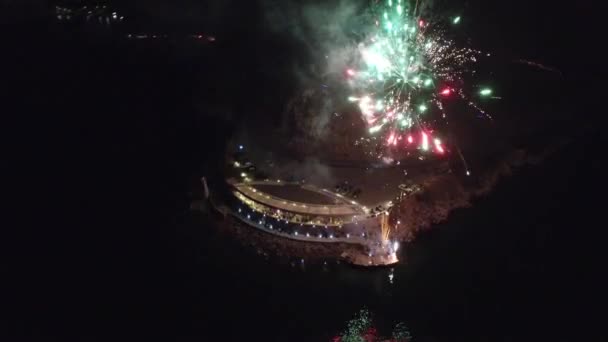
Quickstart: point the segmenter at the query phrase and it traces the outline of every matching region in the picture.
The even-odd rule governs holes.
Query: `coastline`
[[[422,191],[404,199],[394,210],[393,220],[401,220],[403,229],[392,231],[397,240],[409,243],[413,242],[419,232],[429,229],[435,224],[446,221],[453,210],[470,207],[473,200],[488,195],[503,178],[510,176],[518,169],[529,165],[533,166],[541,163],[560,149],[569,144],[570,140],[564,139],[536,153],[520,149],[515,150],[506,155],[501,161],[490,167],[488,171],[484,173],[472,184],[466,184],[457,176],[451,173],[432,177],[422,184]]]
[[[363,252],[363,246],[347,243],[338,242],[330,243],[323,243],[289,239],[250,227],[234,217],[228,215],[222,220],[218,220],[218,225],[222,231],[233,236],[241,243],[256,250],[258,254],[262,254],[268,256],[272,255],[281,258],[305,259],[308,261],[318,262],[328,260],[342,260],[341,254],[346,251]]]
[[[456,209],[470,207],[473,200],[488,195],[501,179],[508,176],[521,167],[539,164],[570,142],[570,140],[562,140],[536,153],[521,149],[513,150],[498,162],[488,167],[474,182],[451,173],[430,176],[421,183],[422,191],[407,197],[393,209],[392,221],[401,221],[400,228],[392,231],[394,239],[408,244],[413,242],[418,234],[448,219],[451,212]],[[221,231],[231,235],[244,245],[254,249],[260,255],[296,260],[300,262],[321,262],[331,260],[344,261],[344,254],[364,254],[364,246],[356,244],[339,242],[323,243],[290,239],[267,232],[250,226],[233,216],[212,205],[216,212],[224,217],[216,219],[217,224]],[[399,253],[400,260],[404,253]]]

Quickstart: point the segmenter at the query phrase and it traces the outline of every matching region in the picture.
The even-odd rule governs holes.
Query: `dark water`
[[[388,331],[397,321],[405,321],[419,340],[572,340],[601,333],[599,317],[595,313],[606,304],[605,281],[600,271],[606,256],[602,241],[607,235],[600,220],[602,204],[590,197],[601,193],[594,191],[601,171],[600,165],[580,156],[581,149],[590,152],[595,149],[586,142],[571,146],[541,166],[526,168],[500,183],[493,194],[476,202],[473,208],[456,211],[447,222],[424,234],[404,251],[407,262],[395,267],[393,283],[389,281],[390,270],[362,270],[343,265],[320,265],[290,266],[264,259],[216,234],[212,223],[204,219],[187,219],[178,227],[182,237],[178,266],[182,274],[179,307],[185,310],[178,316],[183,325],[181,329],[203,335],[216,333],[216,326],[232,320],[240,328],[223,332],[227,338],[236,340],[252,336],[265,336],[271,340],[318,340],[332,332],[338,332],[358,308],[367,307],[373,312],[381,329]]]
[[[15,191],[12,202],[24,205],[14,212],[18,223],[2,227],[24,244],[8,243],[5,310],[0,327],[13,336],[78,336],[86,340],[108,340],[97,336],[179,336],[186,340],[323,341],[340,331],[351,316],[363,306],[373,311],[379,330],[388,332],[395,322],[405,321],[418,341],[500,340],[602,340],[602,310],[606,305],[604,270],[606,232],[603,211],[603,136],[591,132],[537,167],[526,167],[500,183],[493,194],[477,201],[472,208],[455,211],[448,221],[433,228],[404,250],[406,262],[395,267],[393,283],[388,282],[390,270],[358,270],[342,264],[292,266],[285,260],[268,260],[219,232],[213,221],[187,209],[200,175],[218,178],[224,147],[236,124],[276,123],[287,97],[298,83],[286,76],[292,69],[293,42],[264,32],[264,26],[256,26],[256,11],[232,12],[230,23],[242,21],[247,24],[222,27],[227,38],[211,49],[175,43],[161,45],[127,44],[111,32],[91,32],[54,24],[44,14],[29,17],[27,8],[14,16],[0,13],[9,28],[1,31],[7,58],[2,66],[7,89],[3,106],[9,128],[4,136],[11,160],[2,167],[17,172],[8,179]],[[489,37],[483,42],[499,41],[514,54],[529,55],[565,66],[565,81],[534,75],[531,89],[509,81],[510,69],[502,70],[505,97],[501,111],[506,114],[498,127],[509,127],[508,133],[529,130],[537,120],[535,139],[542,142],[556,126],[568,129],[571,122],[587,123],[603,115],[601,54],[584,57],[579,51],[600,41],[589,34],[600,21],[589,20],[574,29],[564,24],[572,15],[570,9],[548,4],[547,20],[536,20],[545,11],[542,5],[528,7],[529,15],[507,3],[500,10],[471,6],[506,25],[517,20],[523,23],[518,30],[502,30],[498,38]],[[581,18],[591,13],[581,6],[573,9]],[[539,51],[539,39],[544,37],[547,48]],[[563,48],[562,42],[573,42],[574,48]],[[484,144],[494,141],[490,130]],[[496,21],[485,34],[498,29]],[[559,87],[559,96],[547,96]]]

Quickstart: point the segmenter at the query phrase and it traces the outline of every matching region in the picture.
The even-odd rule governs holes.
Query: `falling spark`
[[[428,135],[424,132],[422,132],[422,144],[421,146],[424,151],[428,150],[429,146],[428,141]]]
[[[436,149],[438,153],[443,154],[444,152],[444,150],[441,144],[441,142],[438,138],[434,139],[435,149]]]

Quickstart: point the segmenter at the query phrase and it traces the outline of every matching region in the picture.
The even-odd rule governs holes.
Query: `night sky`
[[[0,329],[12,336],[25,336],[27,340],[42,340],[41,336],[80,336],[87,340],[106,340],[95,336],[155,335],[220,337],[223,331],[268,324],[258,317],[245,324],[242,314],[232,319],[209,319],[215,326],[206,326],[187,303],[207,304],[211,313],[223,303],[201,289],[209,297],[195,298],[184,292],[184,273],[202,266],[193,263],[183,267],[185,258],[178,252],[185,238],[179,224],[188,213],[189,196],[201,175],[216,175],[228,139],[240,128],[278,125],[287,100],[306,83],[297,71],[306,70],[318,55],[313,49],[316,31],[305,18],[306,8],[337,3],[321,1],[107,1],[132,19],[123,30],[88,30],[76,25],[57,25],[53,15],[54,1],[2,1],[9,9],[0,11],[2,53],[3,135],[9,214],[2,230],[8,235],[2,264],[4,282],[9,286],[3,293]],[[578,277],[556,299],[568,311],[555,330],[567,329],[564,340],[576,340],[577,333],[601,340],[597,306],[578,303],[577,294],[587,292],[584,303],[605,302],[600,280],[605,220],[601,213],[603,178],[605,90],[606,79],[605,22],[606,5],[591,1],[556,2],[546,0],[523,2],[469,0],[436,2],[439,8],[460,8],[466,21],[463,26],[475,46],[498,55],[496,74],[500,75],[500,88],[507,96],[499,112],[518,111],[511,122],[534,122],[533,134],[537,139],[589,128],[581,148],[566,149],[544,171],[549,173],[564,164],[573,170],[560,178],[552,174],[556,183],[584,183],[584,187],[567,186],[549,210],[558,233],[549,253],[568,250],[572,257],[563,278]],[[214,35],[218,40],[205,46],[179,42],[164,44],[132,44],[125,41],[123,32],[166,32],[177,37],[195,32]],[[546,76],[537,70],[529,83],[513,74],[511,62],[517,59],[537,61],[562,71],[560,77]],[[542,335],[552,325],[546,322],[520,330],[526,336],[560,336],[554,333]],[[274,334],[270,326],[263,334],[257,329],[250,340],[282,340],[288,333]],[[529,223],[538,218],[522,209],[518,220]],[[556,271],[546,278],[534,278],[541,283],[560,282]],[[231,311],[254,312],[231,300]],[[585,243],[570,243],[580,229]],[[343,326],[337,325],[324,333],[338,332]],[[209,283],[219,276],[209,271]],[[572,211],[586,220],[573,220]],[[580,317],[569,309],[587,312]],[[504,341],[515,340],[505,332]],[[509,128],[509,117],[501,118]],[[472,340],[483,340],[485,332]]]

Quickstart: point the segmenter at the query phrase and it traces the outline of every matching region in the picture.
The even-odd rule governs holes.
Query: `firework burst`
[[[464,89],[464,76],[471,72],[471,67],[477,60],[481,52],[465,47],[459,47],[454,40],[448,38],[448,30],[461,22],[461,17],[457,16],[446,20],[435,20],[425,17],[420,13],[418,3],[411,3],[407,0],[385,0],[372,7],[372,32],[358,46],[358,57],[355,66],[346,70],[346,75],[353,92],[348,100],[357,104],[368,127],[369,134],[378,138],[370,141],[381,141],[383,145],[391,149],[410,148],[442,154],[447,150],[435,128],[436,123],[442,120],[447,124],[446,102],[455,99],[461,99],[476,110],[491,119],[492,118],[473,101],[475,96],[486,97],[492,95],[492,89],[483,87],[471,97]]]

